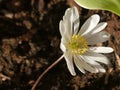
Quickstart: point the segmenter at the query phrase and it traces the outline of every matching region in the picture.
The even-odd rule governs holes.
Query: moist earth
[[[65,12],[68,7],[76,6],[79,10],[80,18],[80,24],[82,25],[87,18],[94,14],[99,14],[101,18],[100,22],[107,22],[108,26],[104,29],[111,34],[110,40],[106,42],[98,44],[99,45],[108,46],[113,47],[115,51],[110,54],[104,54],[111,60],[111,65],[109,66],[102,65],[107,69],[107,73],[101,73],[93,74],[88,72],[85,74],[83,74],[75,67],[77,74],[75,77],[71,76],[67,68],[66,63],[64,59],[60,62],[47,73],[42,79],[37,86],[35,90],[120,90],[120,17],[108,11],[96,10],[88,10],[83,8],[79,6],[72,0],[0,0],[0,90],[30,90],[40,74],[49,66],[62,55],[62,51],[61,51],[59,46],[61,38],[59,30],[59,22],[62,18]]]

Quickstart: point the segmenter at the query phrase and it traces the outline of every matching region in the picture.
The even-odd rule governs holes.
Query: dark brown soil
[[[74,5],[78,7],[80,14],[81,21],[81,25],[87,18],[93,14],[98,13],[101,17],[101,21],[109,22],[106,29],[111,35],[111,39],[107,42],[106,42],[101,45],[113,47],[116,52],[109,54],[105,55],[110,58],[111,62],[112,63],[110,67],[105,67],[109,69],[104,75],[103,73],[91,74],[92,73],[83,74],[76,69],[77,75],[76,77],[71,76],[67,68],[66,63],[64,59],[47,73],[42,79],[37,86],[36,90],[120,90],[120,57],[119,59],[120,53],[120,17],[112,13],[107,11],[95,10],[87,10],[82,8],[77,5],[71,0],[16,0],[0,0],[0,90],[30,90],[36,80],[40,74],[58,58],[62,55],[62,51],[61,51],[59,46],[61,37],[59,31],[59,22],[62,18],[66,9]]]

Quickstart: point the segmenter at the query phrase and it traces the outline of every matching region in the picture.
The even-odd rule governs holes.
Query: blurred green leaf
[[[91,9],[97,9],[110,11],[120,16],[120,0],[74,0],[77,4],[84,8]]]

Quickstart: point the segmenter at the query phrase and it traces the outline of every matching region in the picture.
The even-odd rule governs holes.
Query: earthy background
[[[101,16],[101,22],[104,21],[109,23],[105,30],[107,30],[111,35],[110,40],[104,43],[99,45],[109,46],[114,48],[114,52],[110,54],[106,54],[107,57],[110,58],[111,66],[108,67],[104,65],[107,70],[106,74],[100,73],[94,74],[88,73],[84,75],[76,69],[77,75],[76,77],[71,76],[67,68],[66,63],[64,59],[47,73],[42,79],[37,86],[36,90],[120,90],[120,57],[119,59],[120,53],[120,17],[112,13],[107,11],[95,10],[87,10],[82,8],[77,5],[71,0],[65,1],[67,0],[0,0],[0,90],[30,90],[36,80],[40,74],[58,58],[62,55],[62,51],[61,51],[59,46],[61,37],[59,31],[59,22],[64,14],[65,10],[69,7],[73,6],[77,6],[79,10],[80,14],[81,26],[85,20],[91,15],[96,13]]]

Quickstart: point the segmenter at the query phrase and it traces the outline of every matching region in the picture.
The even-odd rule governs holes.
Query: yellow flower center
[[[69,43],[68,44],[68,48],[72,53],[77,54],[83,54],[87,51],[88,47],[88,44],[85,38],[79,35],[73,35],[71,38]]]

